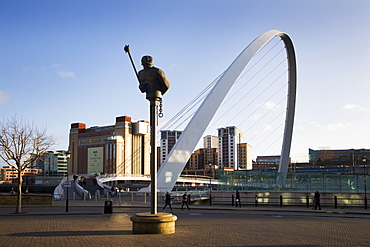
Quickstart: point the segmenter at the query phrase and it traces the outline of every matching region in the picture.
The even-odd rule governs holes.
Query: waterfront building
[[[114,125],[86,128],[86,124],[82,123],[72,123],[70,131],[69,145],[70,157],[68,167],[69,174],[85,174],[104,173],[122,175],[150,175],[150,144],[149,121],[132,121],[131,117],[126,116],[116,117],[116,122]]]
[[[201,148],[202,149],[195,150],[192,154],[187,163],[184,169],[194,170],[203,169],[204,169],[204,153],[205,149]]]
[[[38,170],[38,176],[49,177],[63,177],[67,176],[67,170],[68,160],[70,156],[70,152],[63,150],[59,150],[61,151],[48,151],[42,154],[39,159],[32,163],[30,167]]]
[[[183,131],[178,131],[162,130],[160,131],[161,135],[160,144],[159,161],[159,166],[165,161],[168,155],[175,144],[181,135]]]
[[[253,170],[256,171],[273,170],[277,170],[279,166],[280,162],[280,155],[266,155],[262,156],[258,156],[257,155],[256,160],[253,164]]]
[[[218,137],[216,136],[208,135],[203,138],[204,154],[204,166],[209,166],[209,167],[213,165],[214,166],[218,164]]]
[[[239,143],[238,146],[239,164],[239,169],[250,170],[252,170],[253,166],[252,161],[252,147],[250,144],[246,143]]]
[[[218,128],[218,142],[219,140],[218,149],[218,167],[222,169],[225,168],[233,168],[234,170],[238,170],[240,165],[239,157],[238,152],[238,144],[242,143],[244,138],[241,130],[234,126],[222,128]]]
[[[7,183],[17,183],[18,179],[18,172],[15,168],[11,167],[6,167],[8,168],[4,168],[0,169],[3,171],[1,173],[3,178],[1,179]],[[35,169],[27,168],[21,172],[22,178],[23,176],[23,181],[26,185],[31,184],[35,182],[35,179],[38,173],[38,169]]]
[[[363,165],[364,161],[370,159],[370,149],[341,149],[337,150],[325,149],[317,150],[309,149],[309,162],[342,162],[351,164],[353,166],[359,166]]]

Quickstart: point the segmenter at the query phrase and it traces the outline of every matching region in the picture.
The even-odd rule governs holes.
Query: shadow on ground
[[[57,231],[37,232],[32,232],[16,233],[7,235],[7,236],[22,237],[46,237],[65,236],[87,236],[91,235],[96,236],[102,235],[100,236],[117,235],[133,235],[131,231],[127,231],[122,230],[124,231]]]

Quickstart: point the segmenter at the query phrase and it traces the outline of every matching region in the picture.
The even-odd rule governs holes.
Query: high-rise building
[[[218,137],[216,136],[208,135],[203,138],[204,152],[204,168],[201,169],[208,168],[213,165],[213,166],[217,166],[218,162]]]
[[[206,149],[218,148],[218,137],[216,136],[208,135],[204,137],[203,138],[203,147]]]
[[[252,147],[250,144],[246,143],[239,143],[238,146],[239,165],[239,169],[241,169],[252,170],[253,166],[252,161]]]
[[[159,165],[163,164],[174,145],[181,135],[183,131],[177,131],[161,130],[160,148],[159,159]]]
[[[102,173],[126,175],[146,175],[150,174],[150,142],[149,123],[145,121],[132,122],[131,117],[125,116],[117,117],[115,125],[86,128],[86,124],[82,123],[71,123],[69,145],[70,157],[68,166],[69,174],[87,174]]]
[[[50,177],[63,177],[67,176],[67,168],[68,160],[70,156],[70,152],[63,150],[59,150],[61,151],[49,151],[42,154],[39,159],[32,163],[30,167],[31,168],[38,169],[38,174],[39,176]]]
[[[193,170],[204,169],[204,153],[205,149],[199,149],[195,151],[194,151],[188,161],[185,167],[185,169]]]
[[[225,168],[233,168],[234,170],[238,170],[240,165],[238,151],[238,144],[242,143],[244,138],[241,130],[234,126],[227,127],[218,129],[218,167],[222,169]]]

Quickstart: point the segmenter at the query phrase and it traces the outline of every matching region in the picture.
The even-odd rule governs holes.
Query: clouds
[[[271,101],[269,101],[265,103],[264,106],[267,110],[271,110],[278,106],[278,105]]]
[[[42,66],[38,67],[30,66],[23,66],[22,69],[24,73],[38,72],[47,73],[53,73],[62,78],[74,78],[75,76],[75,72],[71,71],[65,69],[63,65],[59,64],[54,64],[50,66]]]
[[[57,73],[58,76],[64,78],[73,78],[75,77],[75,73],[71,71],[61,71]]]
[[[0,105],[2,104],[6,104],[10,99],[11,98],[11,94],[9,92],[0,90]]]
[[[349,123],[340,123],[342,122],[336,123],[322,124],[312,121],[314,122],[310,122],[310,125],[316,128],[323,130],[332,130],[345,129],[345,128],[353,126],[353,124]]]
[[[353,103],[349,103],[345,105],[341,108],[344,110],[353,111],[363,111],[361,112],[369,111],[370,109],[366,107],[361,106]]]

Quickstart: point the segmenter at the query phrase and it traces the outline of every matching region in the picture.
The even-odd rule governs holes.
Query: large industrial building
[[[86,128],[86,124],[82,123],[72,123],[70,131],[69,144],[70,158],[68,168],[69,174],[87,174],[102,173],[122,175],[146,175],[150,174],[150,142],[149,123],[146,121],[132,121],[131,117],[126,116],[116,117],[116,122],[114,125]]]

